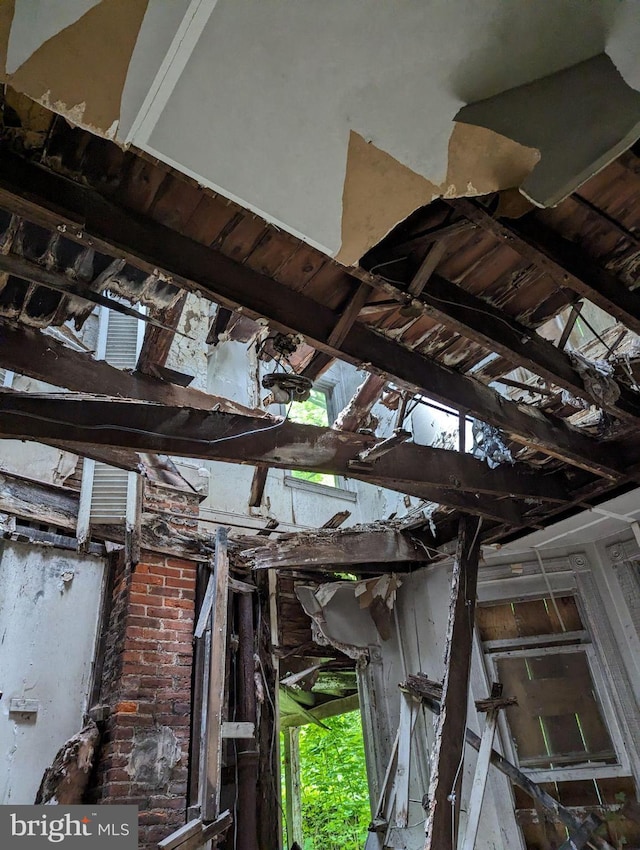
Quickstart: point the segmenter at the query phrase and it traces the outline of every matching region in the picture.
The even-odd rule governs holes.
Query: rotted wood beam
[[[462,771],[460,767],[463,759],[472,646],[478,572],[480,520],[463,515],[459,522],[458,545],[454,563],[445,654],[445,676],[432,756],[432,768],[428,793],[429,806],[427,812],[425,850],[438,850],[457,846],[457,827],[460,809],[460,795],[462,784]]]
[[[102,445],[151,452],[289,469],[309,470],[356,478],[473,513],[505,519],[511,526],[522,522],[515,498],[565,502],[571,499],[564,478],[557,474],[541,476],[506,467],[490,470],[486,464],[466,454],[412,444],[401,445],[373,462],[370,471],[352,470],[348,463],[376,443],[375,438],[285,421],[270,422],[254,417],[129,401],[53,395],[23,394],[4,390],[0,395],[1,436],[38,440],[62,440],[72,450],[75,443]],[[515,497],[501,500],[495,496]]]
[[[136,366],[138,372],[151,375],[153,367],[165,365],[180,321],[187,296],[187,292],[182,292],[172,306],[161,312],[151,310],[151,317],[158,320],[162,319],[163,328],[151,325],[146,326],[143,342]]]
[[[151,274],[160,270],[182,288],[200,292],[228,309],[241,309],[252,318],[265,317],[275,329],[300,333],[327,358],[340,358],[361,368],[365,364],[374,373],[390,376],[399,386],[422,393],[453,408],[461,409],[506,431],[513,439],[592,472],[616,479],[624,474],[613,455],[602,445],[557,418],[509,403],[488,387],[399,344],[356,321],[338,348],[327,341],[339,318],[338,313],[306,296],[160,224],[138,216],[103,197],[93,190],[6,153],[0,160],[0,206],[45,227],[64,229],[66,237],[104,252],[118,255]]]

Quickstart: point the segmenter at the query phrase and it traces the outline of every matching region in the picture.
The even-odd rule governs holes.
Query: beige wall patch
[[[5,79],[17,90],[68,118],[74,123],[100,135],[113,138],[119,120],[121,99],[130,61],[149,0],[103,0],[79,19],[42,44],[12,75],[5,75]],[[4,48],[4,63],[6,63],[6,43],[4,37],[7,26],[5,4],[0,3],[0,52]]]

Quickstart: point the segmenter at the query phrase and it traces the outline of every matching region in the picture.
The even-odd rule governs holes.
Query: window
[[[518,705],[507,709],[504,718],[519,766],[535,778],[545,781],[551,772],[560,779],[564,770],[567,778],[573,778],[580,769],[583,775],[613,775],[622,763],[622,747],[614,745],[615,722],[608,725],[596,657],[588,633],[585,629],[574,596],[563,596],[554,601],[548,598],[478,608],[478,625],[491,676],[504,684],[504,694],[517,697]]]
[[[291,406],[289,417],[293,422],[304,424],[327,427],[331,424],[335,417],[332,409],[331,388],[315,386],[311,391],[310,398],[303,402],[294,402]],[[340,486],[335,475],[320,472],[292,471],[292,477],[327,486],[334,487]]]

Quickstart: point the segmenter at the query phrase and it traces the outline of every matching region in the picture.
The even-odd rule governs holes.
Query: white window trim
[[[289,471],[285,471],[284,482],[285,486],[324,496],[328,496],[356,502],[358,497],[357,490],[351,485],[351,480],[339,475],[334,476],[336,482],[335,486],[310,481],[296,477]],[[330,426],[344,406],[342,389],[339,381],[332,381],[319,377],[313,384],[313,389],[325,392],[327,399],[327,410]]]

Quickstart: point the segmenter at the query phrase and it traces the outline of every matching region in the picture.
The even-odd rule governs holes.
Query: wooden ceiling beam
[[[538,220],[533,213],[516,220],[499,221],[477,202],[469,199],[456,199],[448,201],[458,212],[510,247],[524,258],[552,277],[561,288],[571,289],[595,304],[635,333],[640,333],[640,295],[635,291],[630,290],[616,275],[599,265],[597,260],[589,257],[575,244],[566,239]]]
[[[102,360],[97,360],[88,352],[78,351],[66,345],[50,334],[16,323],[0,319],[0,367],[72,391],[141,400],[149,402],[210,410],[215,407],[226,412],[268,418],[263,411],[249,408],[219,396],[215,396],[193,388],[175,385],[139,372],[131,372],[119,369]]]
[[[5,391],[0,394],[0,435],[10,438],[62,440],[73,450],[73,443],[107,445],[113,447],[246,464],[319,472],[356,478],[403,492],[486,515],[508,514],[511,524],[515,520],[508,507],[510,500],[501,503],[495,496],[563,502],[571,499],[564,480],[560,474],[539,475],[504,466],[491,470],[485,463],[466,454],[412,444],[400,445],[367,466],[361,463],[355,468],[350,464],[378,442],[371,437],[285,421],[271,425],[261,418],[122,400],[105,400],[82,396],[25,394]]]
[[[45,227],[62,230],[68,238],[124,258],[149,273],[165,273],[180,287],[201,292],[228,309],[241,309],[252,318],[264,317],[278,330],[300,333],[327,358],[335,357],[390,377],[397,383],[495,425],[523,445],[532,445],[549,454],[597,474],[615,478],[623,474],[609,449],[555,417],[512,404],[481,383],[442,365],[357,322],[351,328],[338,348],[327,343],[340,317],[334,311],[296,291],[170,229],[117,206],[93,190],[6,153],[0,160],[0,206]]]
[[[304,532],[291,534],[262,546],[243,551],[243,556],[251,560],[254,569],[312,569],[329,567],[339,569],[356,564],[419,562],[430,560],[426,534],[402,532],[389,528],[376,530],[346,530],[330,532]]]

